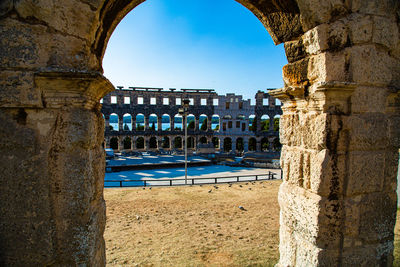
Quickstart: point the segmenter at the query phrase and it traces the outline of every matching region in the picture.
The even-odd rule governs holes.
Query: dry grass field
[[[107,204],[107,222],[105,234],[107,259],[107,266],[274,266],[279,257],[279,207],[277,201],[277,193],[281,180],[234,184],[230,186],[226,184],[215,187],[211,185],[180,187],[150,188],[105,189],[105,197]],[[395,266],[400,266],[400,227],[396,224],[395,251]]]

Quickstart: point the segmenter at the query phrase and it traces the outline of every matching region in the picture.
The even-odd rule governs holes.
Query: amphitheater
[[[279,151],[281,147],[279,140],[279,118],[282,113],[280,101],[260,91],[255,95],[255,105],[251,105],[251,99],[245,100],[235,94],[219,95],[212,89],[184,89],[177,91],[173,88],[167,91],[160,88],[145,88],[131,87],[126,89],[117,86],[117,90],[107,95],[100,100],[102,107],[101,111],[105,120],[105,148],[111,148],[117,151],[170,151],[183,149],[184,131],[183,119],[179,112],[183,99],[188,99],[190,103],[188,110],[188,149],[193,152],[202,149],[212,151],[230,152],[234,154],[251,151]]]
[[[391,266],[393,259],[393,231],[396,215],[396,177],[400,139],[400,38],[400,3],[396,0],[237,0],[261,21],[276,44],[284,43],[288,64],[283,67],[284,87],[268,93],[283,103],[280,121],[280,141],[283,145],[281,161],[284,177],[279,191],[280,217],[280,258],[278,266]],[[105,204],[103,196],[104,162],[104,121],[102,117],[100,99],[115,89],[102,73],[102,58],[112,32],[124,16],[145,0],[18,0],[2,0],[0,4],[0,116],[2,123],[0,142],[0,266],[105,266],[105,248],[103,235],[105,227]]]

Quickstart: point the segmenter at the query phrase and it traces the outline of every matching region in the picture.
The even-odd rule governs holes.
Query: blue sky
[[[233,0],[147,0],[129,13],[117,27],[110,39],[103,61],[104,74],[116,86],[137,86],[171,88],[213,88],[220,94],[232,93],[241,94],[246,98],[254,98],[255,92],[269,88],[277,88],[283,85],[281,72],[283,65],[287,64],[283,45],[275,46],[270,36],[259,20],[247,9]]]

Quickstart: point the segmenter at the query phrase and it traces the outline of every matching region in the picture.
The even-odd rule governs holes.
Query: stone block
[[[346,58],[343,52],[325,52],[311,57],[309,61],[307,75],[308,79],[313,83],[318,82],[323,82],[342,81],[344,82],[348,80],[347,76],[346,65]]]
[[[320,1],[316,0],[301,0],[297,1],[300,11],[302,15],[301,18],[301,22],[304,30],[308,30],[320,24],[327,23],[334,20],[334,19],[342,16],[348,13],[348,8],[343,1],[335,0]]]
[[[0,71],[0,107],[42,107],[41,91],[33,87],[34,79],[34,75],[32,72],[12,71]]]
[[[396,45],[399,40],[399,30],[398,25],[395,19],[393,18],[384,17],[380,16],[373,16],[373,37],[372,41],[377,44],[379,44],[385,46],[389,49],[391,49]]]
[[[368,151],[385,150],[389,144],[388,127],[388,123],[387,118],[384,114],[380,113],[364,113],[362,114],[356,114],[349,116],[343,117],[343,127],[349,131],[349,151]]]
[[[399,153],[397,148],[391,148],[386,151],[385,155],[384,172],[384,177],[383,192],[393,192],[397,190],[397,183],[399,160]]]
[[[342,259],[341,261],[343,266],[392,266],[393,258],[393,241],[387,241],[380,244],[364,244],[356,247],[344,249],[342,253]]]
[[[58,31],[84,39],[90,40],[90,36],[96,29],[99,23],[98,19],[96,17],[96,13],[89,5],[77,0],[68,1],[68,2],[61,0],[39,0],[35,1],[15,1],[15,10],[23,19],[35,19],[45,25]]]
[[[384,87],[392,83],[393,76],[391,67],[394,66],[394,60],[390,57],[386,51],[379,50],[378,48],[373,45],[362,45],[358,46],[354,46],[350,48],[346,48],[346,52],[349,58],[348,68],[351,81],[358,83],[361,85],[372,86]]]
[[[349,17],[349,34],[352,44],[358,44],[367,43],[371,41],[372,40],[373,28],[373,24],[372,17],[368,15],[363,15],[355,13],[356,14],[351,14]]]
[[[369,1],[361,0],[350,0],[352,1],[348,1],[352,11],[355,13],[367,14],[371,14],[383,16],[388,16],[386,15],[393,13],[396,9],[396,5],[398,8],[398,1],[396,0],[367,0]]]
[[[289,63],[293,63],[304,58],[306,55],[306,54],[302,39],[298,39],[300,40],[297,40],[289,42],[285,42],[284,45],[286,56]]]
[[[393,231],[396,220],[397,200],[397,196],[396,192],[386,193],[388,192],[377,192],[363,195],[358,206],[360,211],[359,237],[366,243],[370,244],[374,243],[378,244],[386,240],[393,240],[394,235]]]
[[[364,113],[368,112],[377,113],[384,113],[386,109],[386,104],[389,91],[382,88],[376,87],[360,86],[356,88],[351,96],[351,109],[352,113]]]
[[[348,157],[348,178],[346,194],[348,196],[367,193],[378,192],[382,190],[385,178],[384,174],[385,166],[385,151],[350,151]]]

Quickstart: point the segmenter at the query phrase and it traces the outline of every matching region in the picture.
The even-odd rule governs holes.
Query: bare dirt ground
[[[107,259],[107,266],[274,266],[279,257],[279,207],[277,201],[277,194],[281,180],[234,184],[230,186],[226,184],[220,185],[216,188],[212,185],[205,186],[152,188],[105,189],[105,197],[107,204],[107,222],[105,234]],[[395,233],[394,266],[400,266],[400,215],[398,212]],[[244,210],[238,207],[242,206]]]
[[[105,189],[105,197],[107,205],[107,222],[105,234],[107,259],[107,266],[272,266],[278,261],[279,255],[278,249],[279,239],[279,207],[277,201],[277,196],[280,180],[243,183],[230,185],[226,184],[213,185],[154,188]]]

